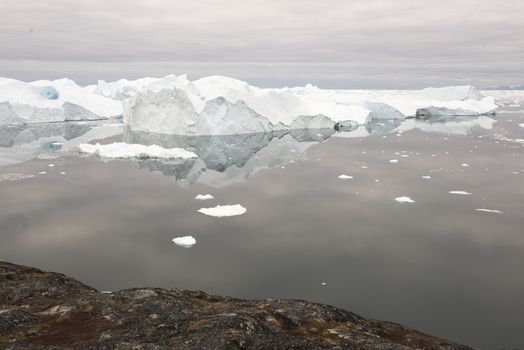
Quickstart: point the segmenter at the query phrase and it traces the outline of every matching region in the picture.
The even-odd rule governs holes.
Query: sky
[[[99,79],[111,80],[171,74],[187,74],[192,79],[214,74],[232,76],[260,86],[291,86],[309,83],[328,88],[418,88],[433,86],[474,84],[480,87],[524,84],[524,1],[476,0],[389,0],[315,0],[230,0],[226,1],[208,0],[149,0],[135,1],[113,0],[0,0],[0,75],[23,80],[51,79],[69,77],[82,84],[92,83]]]

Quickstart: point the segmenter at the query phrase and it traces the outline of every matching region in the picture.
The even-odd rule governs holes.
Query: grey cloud
[[[153,68],[143,67],[139,71],[165,73],[159,66],[184,66],[184,62],[196,63],[188,69],[201,76],[210,70],[218,74],[225,65],[227,71],[239,77],[251,77],[252,81],[276,84],[282,81],[310,81],[334,86],[361,87],[418,87],[421,79],[438,85],[461,80],[487,84],[520,83],[516,74],[524,69],[524,26],[519,18],[524,12],[524,2],[497,2],[493,0],[465,1],[444,0],[438,2],[403,0],[393,2],[384,0],[348,1],[327,0],[320,2],[292,0],[273,2],[259,0],[218,2],[209,0],[181,1],[154,0],[132,3],[119,0],[109,1],[70,2],[65,0],[39,2],[32,0],[7,0],[0,15],[1,68],[0,74],[31,79],[57,74],[46,70],[38,62],[63,61],[75,65],[82,80],[91,81],[105,76],[91,73],[97,65],[102,72],[105,66],[115,64],[120,77],[128,71],[135,72],[136,62],[150,62]],[[281,76],[272,82],[256,68],[269,64],[276,65]],[[18,70],[8,62],[34,61],[32,72],[28,74],[27,63],[21,64]],[[509,66],[515,69],[507,76],[499,72]],[[378,76],[388,80],[380,86],[374,86]],[[339,70],[358,66],[339,75]],[[202,65],[211,68],[198,71]],[[316,72],[321,65],[326,70]]]

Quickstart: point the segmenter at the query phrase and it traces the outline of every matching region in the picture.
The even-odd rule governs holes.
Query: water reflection
[[[188,136],[159,134],[133,131],[119,124],[108,125],[91,122],[67,123],[53,123],[0,127],[0,165],[19,163],[35,158],[54,159],[64,154],[77,154],[76,148],[79,144],[112,137],[117,137],[127,143],[150,145],[154,144],[166,148],[178,147],[194,152],[199,156],[195,159],[134,159],[139,167],[151,171],[159,171],[164,175],[173,177],[179,184],[192,184],[201,183],[216,187],[222,187],[246,181],[248,177],[263,169],[282,167],[303,158],[307,149],[332,137],[364,137],[376,134],[387,134],[417,129],[427,132],[448,134],[467,135],[476,127],[491,129],[495,119],[487,116],[469,117],[432,118],[428,120],[394,118],[390,119],[374,117],[364,126],[333,129],[309,129],[287,130],[265,133],[218,136]]]
[[[0,166],[21,163],[35,158],[48,159],[54,159],[62,156],[62,150],[74,149],[78,144],[122,134],[122,125],[109,125],[98,122],[62,122],[60,123],[48,123],[0,126]]]

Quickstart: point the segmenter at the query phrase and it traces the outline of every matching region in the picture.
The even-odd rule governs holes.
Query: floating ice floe
[[[470,195],[472,194],[466,191],[458,190],[452,190],[454,191],[449,191],[449,194],[466,195]]]
[[[172,240],[176,245],[181,246],[185,248],[189,248],[196,244],[196,240],[194,237],[190,236],[184,236],[182,237],[177,237]]]
[[[490,209],[479,208],[481,209],[475,209],[476,211],[485,212],[494,213],[498,213],[502,214],[502,211],[498,210]]]
[[[194,153],[180,148],[172,148],[168,149],[155,145],[146,146],[141,144],[130,144],[119,142],[105,145],[98,144],[80,144],[78,147],[81,153],[92,154],[96,154],[102,157],[111,158],[120,158],[124,159],[131,158],[156,158],[169,159],[180,158],[184,159],[195,158],[198,156]]]
[[[403,197],[396,197],[395,200],[396,201],[400,203],[415,203],[415,200],[411,199],[412,198],[405,196],[401,196]]]
[[[524,123],[521,123],[517,125],[520,126],[518,127],[524,128]]]
[[[35,175],[18,173],[9,173],[5,174],[0,174],[0,182],[5,181],[16,181],[35,177]]]
[[[248,210],[239,204],[234,205],[217,205],[216,207],[208,208],[202,208],[197,211],[209,216],[220,217],[224,217],[235,216],[244,214]]]
[[[200,200],[207,200],[214,199],[214,196],[210,195],[212,194],[207,194],[203,195],[201,194],[197,194],[199,195],[195,196],[195,199]]]
[[[341,179],[353,179],[353,176],[348,176],[350,175],[341,174],[343,175],[339,175],[338,178]]]
[[[426,175],[421,177],[424,179],[431,179],[431,176]]]
[[[461,164],[462,167],[469,167],[469,164],[465,163]]]
[[[391,163],[396,163],[399,161],[397,159],[393,159],[388,161]]]

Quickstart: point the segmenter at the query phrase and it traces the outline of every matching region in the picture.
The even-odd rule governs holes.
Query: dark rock
[[[60,274],[46,272],[0,261],[0,349],[7,349],[232,349],[448,349],[471,349],[393,323],[366,319],[353,313],[330,306],[298,300],[244,300],[214,296],[198,291],[169,290],[150,288],[132,289],[111,293],[100,292],[73,279]]]

